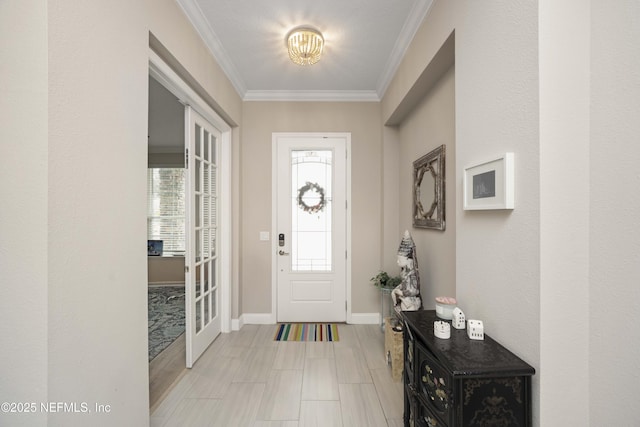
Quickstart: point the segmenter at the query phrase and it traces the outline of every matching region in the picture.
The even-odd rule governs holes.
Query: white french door
[[[281,322],[341,322],[347,319],[347,229],[348,166],[347,155],[350,138],[349,134],[274,134],[274,140],[276,181],[274,190],[276,225],[274,229],[276,281],[276,321]]]
[[[221,133],[211,124],[194,111],[190,106],[185,107],[185,123],[187,147],[186,155],[187,179],[187,208],[188,224],[185,262],[186,266],[186,366],[190,368],[221,331],[220,296],[219,201],[220,170],[218,166],[220,151]]]

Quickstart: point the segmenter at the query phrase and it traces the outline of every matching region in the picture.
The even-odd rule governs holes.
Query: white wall
[[[540,45],[540,246],[541,259],[540,264],[540,356],[542,369],[536,374],[540,380],[540,424],[545,426],[588,425],[589,389],[590,375],[584,375],[588,370],[588,329],[584,324],[588,318],[589,300],[588,283],[589,227],[589,81],[590,11],[583,0],[559,2],[551,0],[541,1],[539,21]]]
[[[111,405],[110,413],[58,413],[49,415],[49,425],[148,425],[148,391],[146,259],[142,242],[146,240],[145,200],[146,192],[148,75],[148,32],[145,3],[124,1],[83,3],[60,1],[49,1],[49,59],[49,299],[48,344],[49,400],[56,402],[86,402],[92,407],[96,404]]]
[[[583,323],[589,327],[589,421],[592,426],[605,425],[630,426],[638,424],[637,407],[637,386],[640,380],[638,365],[640,358],[640,330],[633,324],[640,316],[640,198],[637,193],[640,186],[640,145],[638,136],[640,132],[640,24],[640,3],[635,0],[623,0],[608,2],[591,0],[591,75],[590,122],[591,144],[589,154],[590,171],[589,250],[589,271],[590,317]]]
[[[47,260],[48,256],[47,233],[47,176],[48,172],[47,155],[47,2],[43,0],[0,2],[0,115],[2,123],[0,127],[0,285],[0,336],[2,340],[0,351],[0,402],[46,402],[48,398],[47,357]],[[38,412],[27,415],[0,412],[0,424],[15,426],[45,426],[47,414]]]
[[[539,178],[538,61],[537,2],[526,1],[498,2],[484,2],[465,1],[457,3],[459,7],[456,25],[456,111],[457,195],[462,195],[462,172],[465,168],[504,152],[513,152],[515,156],[515,209],[511,211],[463,211],[459,203],[457,213],[457,297],[466,309],[467,316],[484,320],[486,331],[532,365],[539,366],[539,200]]]

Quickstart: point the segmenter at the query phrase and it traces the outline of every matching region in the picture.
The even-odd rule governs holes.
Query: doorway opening
[[[149,391],[150,409],[156,405],[186,368],[185,311],[185,280],[186,218],[185,187],[186,179],[184,153],[184,107],[174,95],[150,75],[149,82],[148,154],[147,177],[147,225],[148,247],[148,322]]]
[[[183,309],[184,333],[150,362],[150,404],[152,408],[169,389],[152,390],[155,383],[174,384],[175,378],[165,378],[161,381],[152,376],[151,367],[158,358],[168,353],[177,372],[176,377],[192,366],[220,332],[229,332],[231,323],[231,208],[230,201],[231,129],[155,52],[149,50],[149,188],[160,181],[159,191],[167,193],[156,197],[151,203],[159,203],[158,198],[168,198],[167,209],[161,215],[151,209],[148,217],[149,253],[148,282],[153,285],[178,287],[174,293],[162,288],[165,301],[173,304],[172,310]],[[168,360],[159,364],[159,370],[166,374]],[[151,263],[160,264],[160,269],[151,270]],[[159,252],[153,241],[161,241]]]

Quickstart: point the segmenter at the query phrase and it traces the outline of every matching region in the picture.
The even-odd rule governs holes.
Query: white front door
[[[185,122],[187,147],[187,210],[188,222],[186,253],[186,366],[190,368],[221,331],[220,300],[219,213],[219,193],[220,171],[218,164],[220,150],[221,134],[215,127],[187,106],[185,112]]]
[[[350,134],[273,134],[276,180],[274,184],[276,227],[274,231],[276,268],[276,317],[278,322],[346,322],[347,304],[347,194],[347,154],[350,143]]]

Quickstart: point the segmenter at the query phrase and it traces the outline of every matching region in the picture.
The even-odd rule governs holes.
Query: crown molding
[[[209,24],[200,8],[197,4],[195,0],[176,0],[191,23],[212,53],[215,59],[220,66],[227,77],[231,82],[239,96],[242,97],[246,92],[246,87],[243,81],[239,78],[240,74],[230,59],[219,39]]]
[[[416,2],[401,31],[385,68],[379,79],[376,90],[366,91],[285,91],[247,90],[245,82],[240,78],[240,74],[226,52],[219,39],[209,24],[195,0],[175,0],[178,4],[209,49],[240,97],[246,101],[312,101],[369,102],[377,102],[382,99],[405,54],[408,47],[424,19],[431,9],[434,0],[421,0]]]
[[[408,17],[397,39],[388,62],[379,80],[377,87],[377,92],[380,99],[382,99],[393,77],[396,73],[405,54],[418,29],[430,11],[433,4],[433,0],[423,0],[417,2]]]
[[[297,101],[320,102],[379,102],[380,99],[376,91],[324,91],[320,90],[316,91],[285,91],[257,90],[248,90],[243,99],[245,101]]]

